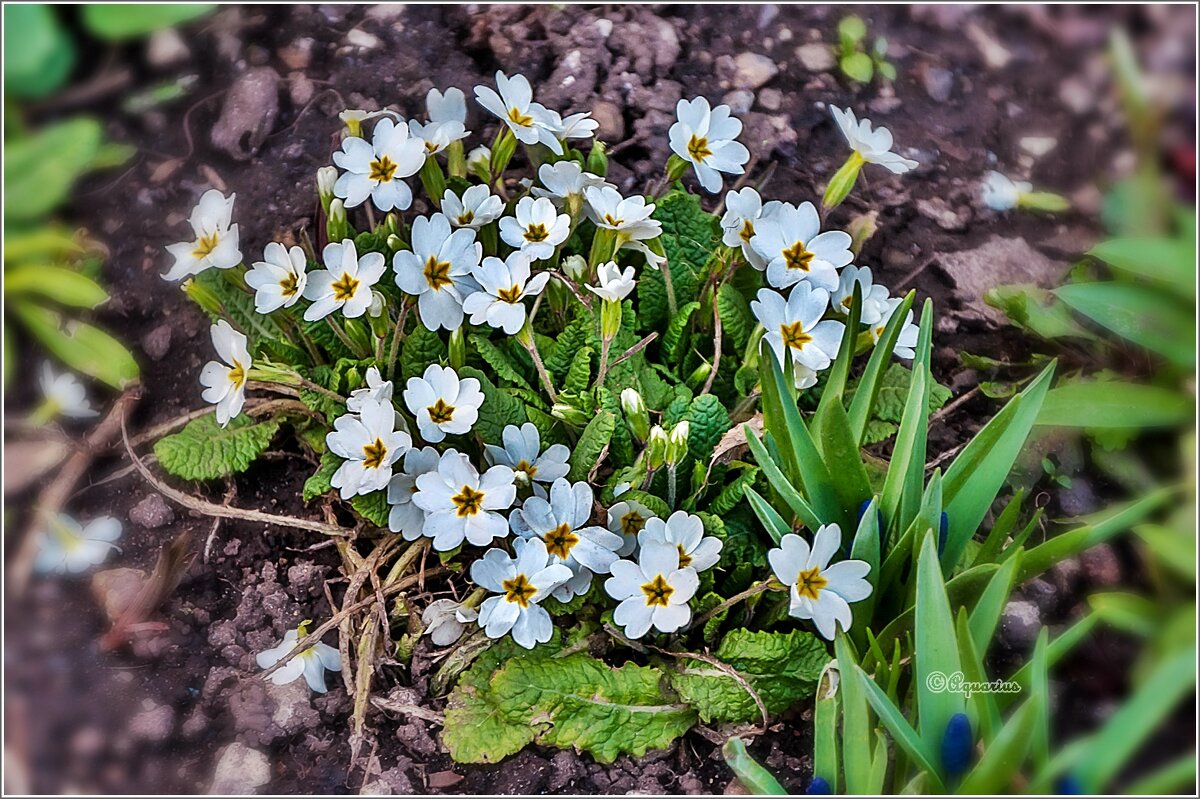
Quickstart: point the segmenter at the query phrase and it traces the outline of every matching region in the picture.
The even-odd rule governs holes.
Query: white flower
[[[175,262],[163,278],[174,281],[197,274],[211,267],[229,269],[241,263],[242,255],[239,249],[239,232],[237,224],[230,224],[232,211],[236,195],[232,194],[227,198],[220,192],[214,189],[204,192],[191,214],[189,222],[195,236],[194,240],[170,245],[165,249],[175,258]]]
[[[461,327],[463,316],[462,301],[476,287],[470,274],[482,257],[482,245],[475,241],[475,231],[467,227],[452,231],[449,220],[444,214],[438,213],[430,217],[419,217],[412,222],[411,250],[398,251],[393,258],[396,285],[407,293],[418,297],[418,307],[422,323],[427,329],[435,331],[443,327],[450,331]]]
[[[59,512],[46,520],[46,528],[38,534],[38,547],[33,569],[40,573],[79,573],[104,561],[111,550],[116,548],[114,543],[122,534],[122,525],[117,519],[110,516],[100,516],[82,526],[74,519]]]
[[[621,537],[601,527],[589,524],[592,513],[594,494],[587,482],[570,483],[565,477],[554,480],[548,500],[537,496],[527,498],[522,507],[513,511],[509,520],[513,531],[523,538],[537,537],[544,541],[553,562],[567,565],[573,576],[553,591],[554,598],[565,602],[588,591],[594,574],[607,574],[611,566],[618,558],[617,551],[624,543]]]
[[[759,220],[750,245],[766,262],[767,282],[781,290],[804,280],[817,287],[832,291],[837,288],[839,280],[837,270],[849,264],[854,257],[850,249],[852,237],[843,231],[820,232],[820,217],[811,202],[804,202],[798,208],[787,203],[775,209],[769,218]]]
[[[344,460],[331,479],[331,486],[340,489],[341,498],[346,499],[386,488],[392,477],[394,464],[413,444],[408,432],[395,430],[395,410],[390,401],[367,401],[362,402],[360,414],[347,413],[334,420],[334,430],[326,435],[326,443],[331,452]]]
[[[290,307],[298,301],[306,288],[308,276],[306,272],[307,260],[302,248],[294,245],[289,250],[279,243],[271,241],[264,250],[264,260],[255,262],[245,276],[246,284],[255,290],[255,308],[258,313],[267,314],[283,307]]]
[[[547,128],[560,140],[575,139],[587,139],[592,137],[600,122],[591,118],[591,112],[585,112],[572,114],[564,118],[557,112],[551,109],[547,109],[542,125]]]
[[[444,93],[435,88],[431,88],[426,96],[426,103],[429,121],[433,123],[440,123],[456,122],[465,126],[467,112],[464,92],[456,87],[449,87]]]
[[[337,649],[329,645],[319,642],[298,654],[282,667],[271,674],[269,678],[274,685],[287,685],[303,675],[311,690],[317,693],[326,693],[325,670],[337,672],[342,668],[340,655]],[[268,669],[283,658],[295,645],[305,631],[306,623],[297,628],[287,632],[278,646],[256,654],[256,662],[261,669]]]
[[[913,321],[913,312],[910,308],[901,326],[893,352],[897,357],[904,359],[911,359],[915,357],[915,348],[918,342],[919,334],[919,328]],[[887,300],[887,309],[881,318],[870,330],[872,340],[877,343],[882,335],[894,312],[904,302],[899,297]]]
[[[902,174],[915,168],[920,164],[890,151],[893,145],[892,133],[886,128],[881,126],[873,131],[870,120],[865,118],[859,121],[851,109],[844,110],[831,106],[831,112],[852,150],[866,162],[880,165],[897,174]]]
[[[862,304],[860,322],[865,325],[873,325],[880,320],[888,309],[889,292],[886,286],[873,283],[872,270],[868,267],[857,267],[849,264],[841,273],[837,290],[833,293],[831,301],[836,310],[848,314],[851,308],[855,283],[861,285]]]
[[[589,285],[586,287],[591,291],[605,300],[619,303],[623,300],[632,292],[636,285],[635,272],[634,267],[630,266],[623,270],[614,262],[610,261],[598,266],[597,275],[598,287]]]
[[[474,622],[478,619],[478,612],[472,608],[465,607],[459,602],[449,599],[438,599],[427,606],[422,614],[422,621],[425,627],[425,634],[428,634],[435,645],[444,647],[454,644],[462,635],[466,624]]]
[[[384,109],[370,112],[359,109],[345,109],[339,113],[338,117],[344,123],[348,125],[351,123],[360,123],[372,119],[385,116],[390,116],[398,120],[401,117],[396,112],[389,109]]]
[[[693,165],[701,186],[711,194],[720,191],[723,181],[720,173],[743,174],[743,165],[749,160],[749,151],[735,139],[742,132],[742,123],[732,116],[729,105],[719,105],[711,109],[708,100],[702,96],[689,101],[680,99],[676,108],[677,120],[669,130],[670,145],[675,154]]]
[[[456,122],[435,123],[435,122],[422,123],[417,120],[409,120],[408,124],[409,132],[411,137],[422,142],[427,156],[432,156],[443,151],[453,142],[465,138],[468,134],[462,123]]]
[[[627,239],[644,240],[654,238],[661,234],[661,222],[649,218],[655,209],[654,203],[647,204],[642,196],[623,198],[617,190],[610,186],[590,186],[583,190],[588,203],[588,216],[599,227],[618,231]]]
[[[442,199],[442,212],[453,226],[470,228],[476,230],[500,218],[504,211],[504,203],[500,197],[491,194],[487,185],[473,185],[464,191],[461,198],[448,188]]]
[[[1015,182],[1006,176],[996,171],[989,171],[981,188],[982,201],[990,208],[997,211],[1006,211],[1011,210],[1017,206],[1021,195],[1032,191],[1032,184],[1028,182]]]
[[[867,598],[872,592],[872,585],[865,579],[871,568],[865,561],[845,560],[829,565],[841,546],[841,531],[837,523],[819,527],[815,535],[812,547],[800,536],[790,533],[783,536],[779,547],[768,551],[768,559],[776,577],[784,584],[790,586],[790,615],[802,619],[811,619],[823,637],[833,640],[839,623],[843,631],[851,629],[852,615],[849,604]]]
[[[513,251],[505,260],[489,255],[474,271],[474,277],[482,289],[465,298],[463,312],[470,314],[470,322],[477,325],[485,323],[510,335],[518,333],[525,324],[527,309],[522,300],[537,295],[544,289],[550,277],[549,272],[542,272],[531,278],[530,259],[522,250]]]
[[[253,361],[247,349],[247,339],[245,335],[235,330],[225,320],[219,320],[210,330],[211,339],[219,361],[210,361],[203,367],[199,382],[206,387],[201,396],[205,401],[216,405],[215,413],[218,423],[223,427],[241,412],[245,399],[245,388]]]
[[[502,464],[514,470],[516,484],[520,487],[531,486],[535,494],[543,497],[547,496],[546,490],[537,483],[551,484],[556,480],[566,476],[569,471],[568,460],[571,452],[564,444],[554,444],[541,451],[540,433],[535,425],[527,421],[520,427],[507,424],[502,433],[503,447],[485,444],[485,456],[490,464]]]
[[[48,407],[44,409],[45,418],[51,418],[60,415],[70,418],[87,418],[97,416],[99,412],[92,407],[84,387],[72,373],[66,372],[56,376],[49,361],[43,361],[40,379],[40,387]]]
[[[842,322],[834,320],[820,321],[829,304],[829,293],[823,289],[813,288],[806,282],[794,287],[786,301],[781,294],[770,289],[760,289],[755,300],[751,302],[751,310],[765,330],[764,338],[772,347],[782,367],[789,354],[794,363],[815,371],[826,369],[838,353],[845,326]]]
[[[750,264],[761,271],[767,268],[767,260],[757,253],[751,245],[751,241],[756,231],[756,226],[760,221],[771,218],[785,204],[778,201],[770,201],[764,204],[758,192],[747,186],[739,191],[731,191],[726,194],[726,211],[721,220],[723,243],[731,247],[740,247],[744,256]]]
[[[538,178],[544,188],[534,186],[531,190],[535,197],[544,197],[553,201],[560,209],[570,198],[582,198],[587,187],[609,185],[602,177],[586,171],[575,161],[564,160],[551,164],[542,164],[538,171]]]
[[[389,118],[382,118],[376,123],[370,142],[356,136],[347,137],[342,143],[342,149],[333,155],[333,162],[345,171],[338,179],[334,188],[335,195],[344,200],[347,208],[357,207],[369,197],[380,211],[405,210],[412,204],[412,192],[403,179],[417,173],[423,165],[426,157],[426,145],[421,139],[410,137],[409,127],[402,122],[398,124]]]
[[[405,540],[414,541],[422,535],[426,516],[425,511],[411,501],[417,490],[417,478],[423,474],[436,471],[440,461],[440,456],[436,449],[430,446],[419,449],[413,448],[405,452],[402,471],[391,478],[387,490],[387,500],[390,506],[388,527],[390,531],[401,533]]]
[[[420,475],[416,479],[418,490],[411,501],[427,513],[422,535],[433,538],[432,544],[435,550],[444,552],[457,548],[465,540],[476,546],[483,546],[508,534],[508,524],[501,512],[511,507],[516,497],[513,471],[505,465],[493,466],[481,476],[466,455],[449,449],[441,456],[437,469]]]
[[[679,568],[692,567],[698,572],[706,571],[718,562],[723,543],[720,539],[712,536],[705,536],[702,520],[697,516],[681,511],[676,511],[666,520],[655,517],[647,519],[643,528],[638,535],[638,546],[644,550],[648,543],[664,543],[676,547],[679,555]]]
[[[469,377],[461,380],[453,368],[430,363],[422,377],[409,377],[403,396],[408,409],[413,413],[422,439],[428,443],[437,443],[443,440],[447,434],[457,435],[469,432],[478,418],[478,411],[484,399],[478,379]]]
[[[539,604],[572,575],[570,569],[560,564],[551,564],[545,545],[540,539],[518,539],[514,543],[515,559],[498,549],[491,549],[471,566],[471,579],[480,586],[499,595],[487,598],[481,605],[478,622],[489,638],[499,638],[511,632],[514,641],[526,649],[532,649],[536,644],[548,641],[553,636],[553,626],[550,616]]]
[[[553,131],[546,126],[554,121],[546,108],[540,104],[532,101],[532,90],[528,81],[523,75],[518,74],[509,79],[501,70],[495,74],[497,90],[482,85],[474,87],[476,99],[484,108],[498,117],[507,125],[519,141],[527,145],[543,143],[557,155],[562,155],[563,148]]]
[[[370,366],[365,374],[366,387],[357,389],[351,392],[350,397],[346,400],[347,409],[354,413],[359,413],[367,402],[391,402],[393,395],[394,387],[392,381],[384,381],[378,367]]]
[[[359,257],[353,240],[346,239],[339,243],[331,242],[326,245],[322,253],[325,269],[314,272],[310,276],[302,295],[313,303],[305,310],[304,319],[310,321],[320,320],[339,309],[348,318],[356,318],[366,313],[373,301],[372,289],[386,270],[386,262],[382,253],[368,252]]]
[[[675,546],[654,541],[642,545],[637,561],[619,560],[611,565],[611,575],[603,585],[608,594],[620,603],[614,612],[613,621],[623,627],[626,636],[633,639],[640,638],[648,632],[652,626],[663,632],[674,632],[691,620],[691,609],[687,603],[694,595],[700,582],[695,568],[679,566],[679,551]]]
[[[556,247],[568,238],[570,231],[570,217],[565,214],[559,214],[553,203],[547,198],[522,197],[517,204],[514,217],[505,217],[500,220],[500,234],[505,243],[524,252],[533,262],[551,257]]]
[[[648,520],[655,517],[653,512],[642,503],[632,500],[620,501],[607,510],[607,526],[610,531],[623,537],[623,542],[617,554],[622,557],[629,556],[637,550],[639,533],[644,529]]]

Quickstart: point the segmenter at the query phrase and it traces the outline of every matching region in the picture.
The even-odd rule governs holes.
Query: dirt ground
[[[314,223],[314,171],[330,161],[342,109],[393,106],[405,115],[417,113],[430,86],[472,88],[500,69],[529,76],[538,100],[563,112],[592,109],[613,154],[611,176],[625,193],[639,191],[660,174],[676,100],[700,94],[732,105],[745,124],[754,183],[768,175],[764,196],[797,202],[818,197],[844,150],[827,105],[849,106],[892,129],[900,150],[922,166],[902,179],[868,168],[868,185],[832,216],[835,225],[870,207],[879,211],[878,228],[859,260],[895,291],[914,287],[937,306],[935,373],[960,396],[982,378],[959,364],[960,351],[1011,358],[1025,346],[981,303],[982,290],[997,283],[1031,281],[1051,285],[1098,236],[1100,191],[1130,157],[1103,63],[1108,28],[1123,21],[1156,58],[1192,71],[1194,30],[1189,8],[863,7],[870,32],[887,36],[899,76],[894,86],[849,87],[815,43],[832,41],[845,8],[686,5],[656,7],[230,7],[186,29],[174,48],[136,45],[90,56],[98,67],[117,63],[133,71],[130,89],[189,74],[198,80],[181,102],[134,114],[118,109],[113,94],[85,98],[84,107],[102,113],[111,137],[139,148],[130,168],[92,177],[79,189],[69,215],[112,248],[105,275],[114,297],[99,316],[135,349],[144,373],[144,391],[131,427],[140,431],[201,406],[197,377],[210,352],[207,322],[163,273],[169,264],[162,247],[178,239],[193,203],[209,187],[236,192],[243,251],[249,255]],[[197,550],[213,539],[158,615],[164,626],[131,649],[106,654],[96,644],[108,625],[86,579],[37,579],[23,597],[9,597],[5,618],[6,743],[33,791],[175,793],[209,789],[220,752],[234,741],[268,756],[267,792],[722,793],[732,777],[711,744],[693,734],[666,751],[605,766],[570,752],[531,749],[495,767],[456,766],[441,749],[433,724],[378,711],[369,718],[377,741],[373,774],[349,770],[348,699],[340,686],[313,698],[302,681],[276,688],[256,679],[253,657],[302,619],[328,617],[324,580],[336,576],[336,554],[301,531],[211,520],[163,502],[136,473],[99,484],[128,463],[102,457],[69,507],[84,518],[104,512],[128,520],[119,555],[104,566],[150,569],[164,544],[186,530]],[[1090,729],[1125,691],[1125,667],[1137,650],[1111,633],[1094,639],[1059,669],[1064,729]],[[276,513],[316,516],[300,504],[300,486],[313,467],[287,443],[229,486],[183,486],[193,492]],[[1038,625],[1069,621],[1090,586],[1129,583],[1127,559],[1118,546],[1069,564],[1025,591]],[[1071,197],[1077,210],[1055,217],[992,213],[978,202],[978,181],[992,167]],[[810,780],[809,708],[797,707],[751,747],[794,793]],[[930,457],[953,448],[998,406],[978,394],[941,419],[931,436]],[[422,643],[410,669],[385,667],[376,684],[412,702],[441,707],[429,693],[429,654]],[[1044,495],[1053,512],[1081,513],[1099,506],[1110,487],[1084,475],[1068,497]],[[1027,629],[1002,634],[999,661],[1032,645]],[[1194,720],[1184,719],[1164,758],[1194,744]],[[474,107],[469,120],[488,142],[494,126]],[[1178,123],[1189,142],[1192,106]],[[6,399],[16,409],[27,391]]]

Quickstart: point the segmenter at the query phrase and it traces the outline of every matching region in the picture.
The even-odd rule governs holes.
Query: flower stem
[[[409,307],[411,306],[406,298],[398,315],[389,351],[386,370],[386,378],[391,381],[394,377],[396,363],[399,351],[400,344],[404,336],[403,329]]]
[[[324,317],[328,324],[338,338],[356,357],[361,358],[366,357],[349,337],[343,328],[334,319],[332,315]]]
[[[660,270],[662,274],[664,282],[668,306],[669,315],[668,322],[676,316],[677,310],[677,306],[675,294],[673,287],[670,262],[662,266]]]
[[[673,510],[675,509],[677,488],[677,467],[673,464],[669,464],[667,468],[668,474],[668,506]]]
[[[693,628],[703,626],[706,622],[739,602],[770,590],[780,590],[783,586],[772,576],[763,582],[758,583],[726,600],[697,617],[689,626]]]
[[[603,385],[607,373],[609,356],[612,338],[603,338],[601,356],[597,377],[592,388],[597,388]]]

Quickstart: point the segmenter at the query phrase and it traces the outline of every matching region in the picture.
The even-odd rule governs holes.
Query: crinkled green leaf
[[[662,223],[664,249],[669,260],[685,259],[696,269],[703,268],[718,244],[718,227],[716,218],[702,209],[699,196],[685,191],[672,191],[656,202],[656,208],[653,217]]]
[[[401,343],[401,351],[399,361],[400,383],[401,387],[409,378],[422,376],[425,370],[430,364],[441,363],[447,358],[447,347],[438,334],[419,325],[407,335]]]
[[[541,345],[539,341],[539,350],[547,370],[555,379],[556,383],[562,380],[574,362],[580,350],[585,346],[591,346],[594,340],[596,344],[592,351],[599,351],[599,343],[594,331],[596,323],[590,312],[582,308],[574,320],[556,337],[553,352],[549,354],[541,350]]]
[[[699,461],[706,463],[711,457],[716,445],[732,425],[728,412],[717,397],[711,394],[705,394],[692,399],[687,414],[689,425],[688,447],[690,454]]]
[[[893,362],[883,374],[875,409],[875,420],[897,424],[901,421],[912,378],[912,370],[897,362]],[[928,406],[931,413],[941,408],[950,397],[950,390],[931,379]]]
[[[625,422],[623,413],[616,395],[604,387],[598,387],[597,396],[601,408],[613,414],[615,419],[614,431],[610,443],[609,453],[611,462],[617,467],[621,467],[631,465],[636,457],[633,438],[628,426]]]
[[[739,473],[733,481],[723,486],[718,494],[709,504],[707,511],[722,516],[732,510],[743,499],[746,488],[752,486],[758,475],[759,471],[758,467],[747,467]]]
[[[154,452],[159,462],[168,473],[189,480],[210,480],[245,471],[268,447],[283,421],[280,416],[258,421],[245,415],[234,417],[224,429],[218,425],[214,415],[210,414],[191,421],[179,432],[160,439],[154,446]]]
[[[502,349],[485,337],[479,334],[472,334],[469,338],[482,359],[494,370],[499,377],[522,388],[531,389],[531,387],[516,365]]]
[[[358,514],[377,527],[387,528],[390,508],[386,498],[387,490],[379,490],[368,494],[355,496],[350,501],[351,506]]]
[[[481,390],[485,398],[479,410],[479,415],[474,429],[487,444],[502,445],[502,434],[505,427],[509,425],[522,426],[528,419],[523,402],[504,390],[495,386],[484,373],[470,367],[464,367],[458,371],[461,377],[472,377],[479,380]]]
[[[588,423],[580,437],[570,457],[570,471],[568,476],[571,481],[585,481],[589,473],[599,461],[613,434],[616,423],[616,415],[602,408]]]
[[[586,346],[579,349],[568,370],[562,386],[562,390],[569,393],[580,394],[586,390],[590,382],[592,349]]]
[[[740,351],[746,346],[749,336],[755,325],[756,321],[751,313],[748,302],[742,294],[730,284],[722,284],[717,294],[718,313],[722,322],[723,334],[734,346],[735,350]]]
[[[681,348],[685,344],[687,327],[691,317],[700,307],[700,303],[694,301],[681,306],[675,316],[671,319],[663,336],[662,345],[662,354],[663,362],[667,364],[678,364],[682,357]]]
[[[319,496],[323,495],[332,490],[331,480],[333,475],[342,463],[341,459],[328,450],[322,456],[318,470],[307,479],[303,487],[302,499],[306,503]]]

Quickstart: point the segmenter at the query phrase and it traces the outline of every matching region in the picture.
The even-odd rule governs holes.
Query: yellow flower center
[[[799,595],[814,601],[818,600],[819,592],[828,585],[828,581],[820,572],[819,568],[814,567],[808,570],[804,570],[799,573],[796,584]]]
[[[440,396],[433,405],[427,407],[431,420],[435,424],[443,424],[451,421],[455,410],[455,407],[446,403]]]
[[[532,223],[525,229],[524,237],[527,241],[535,243],[544,241],[548,236],[548,232],[544,224],[538,223]]]
[[[334,299],[339,302],[346,302],[354,297],[361,282],[347,273],[343,273],[341,277],[330,286],[333,291]]]
[[[545,541],[548,553],[563,559],[567,558],[575,544],[579,542],[580,538],[572,532],[570,525],[563,523],[546,534]]]
[[[434,256],[430,256],[426,262],[424,269],[424,276],[429,286],[436,291],[440,291],[444,287],[449,285],[453,282],[449,275],[450,268],[451,266],[449,262],[440,261]]]
[[[374,442],[366,445],[363,448],[364,459],[363,464],[365,468],[379,468],[383,463],[388,451],[381,439],[376,438]]]
[[[522,458],[514,468],[514,471],[519,472],[524,472],[529,479],[533,479],[538,470],[537,467],[531,464],[526,460]]]
[[[801,350],[808,343],[812,341],[812,337],[803,330],[802,323],[798,321],[790,324],[781,324],[780,329],[784,345],[792,349]]]
[[[537,593],[537,589],[532,585],[524,574],[518,574],[513,578],[502,582],[506,600],[517,604],[522,608],[528,608],[529,600]]]
[[[210,255],[216,248],[219,242],[219,234],[216,232],[205,236],[201,236],[196,242],[196,246],[192,254],[196,259],[202,259]]]
[[[635,535],[641,531],[645,526],[647,520],[637,511],[630,511],[620,518],[620,528],[624,535]]]
[[[461,489],[459,494],[452,497],[452,501],[457,508],[457,516],[461,518],[466,517],[473,516],[479,513],[481,509],[481,505],[485,495],[484,493],[464,484]]]
[[[686,553],[682,545],[678,543],[677,548],[679,556],[679,568],[685,568],[691,564],[693,559],[690,555]]]
[[[648,583],[642,585],[641,589],[646,596],[646,606],[656,606],[667,607],[669,604],[669,598],[674,591],[673,587],[668,584],[663,576],[660,574]]]
[[[707,138],[698,136],[693,134],[688,142],[687,149],[689,154],[695,162],[701,163],[713,154],[708,145]]]
[[[467,210],[457,216],[457,223],[461,226],[470,224],[474,219],[474,212]]]
[[[298,291],[298,276],[294,273],[289,272],[288,274],[280,283],[281,294],[286,297],[291,297],[296,295]]]
[[[522,113],[517,107],[511,107],[508,112],[508,120],[517,126],[528,127],[533,123],[533,119],[530,115]]]
[[[511,304],[515,304],[519,302],[522,294],[522,290],[520,286],[514,284],[508,288],[499,290],[497,293],[498,298]]]
[[[399,166],[385,155],[379,159],[371,162],[369,166],[369,179],[381,182],[388,182],[392,180]]]
[[[228,379],[235,389],[241,389],[245,384],[247,377],[247,373],[245,367],[236,359],[234,359],[232,367],[228,372]]]
[[[752,221],[748,219],[745,219],[739,235],[743,242],[749,243],[752,238],[755,234],[755,229]]]
[[[806,250],[803,242],[797,241],[793,246],[786,249],[782,252],[788,269],[799,269],[806,272],[810,270],[810,262],[814,259],[814,254]]]
[[[607,224],[612,227],[619,227],[623,224],[624,220],[620,218],[615,218],[610,214],[605,214],[604,219]]]

